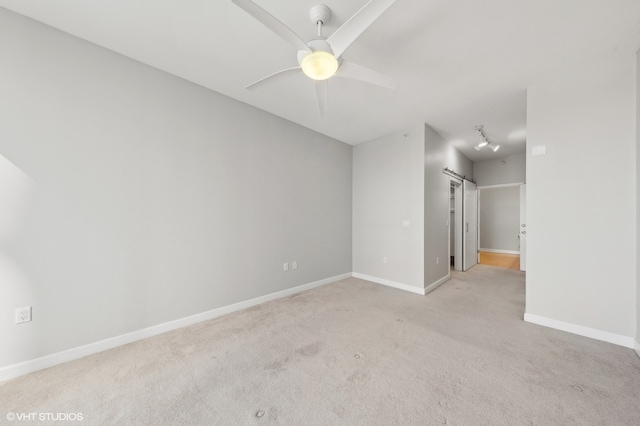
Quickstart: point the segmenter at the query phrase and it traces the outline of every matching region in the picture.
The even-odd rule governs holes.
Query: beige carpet
[[[5,413],[81,413],[83,421],[64,424],[140,424],[165,425],[185,424],[256,425],[277,424],[300,425],[352,424],[362,425],[419,424],[478,425],[640,425],[640,358],[631,350],[523,322],[524,274],[518,271],[479,265],[467,273],[456,273],[453,279],[425,297],[352,278],[237,313],[142,341],[0,384],[0,422],[7,423]]]

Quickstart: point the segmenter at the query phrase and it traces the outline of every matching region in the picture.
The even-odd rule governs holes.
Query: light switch
[[[540,146],[533,146],[532,149],[532,156],[541,156],[546,155],[546,145],[542,145]]]

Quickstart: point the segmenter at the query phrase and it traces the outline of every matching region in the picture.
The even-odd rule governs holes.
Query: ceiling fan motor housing
[[[326,38],[320,38],[318,39],[314,39],[307,42],[311,52],[323,51],[329,53],[333,56],[333,51],[330,45],[326,42]],[[301,64],[303,59],[311,53],[308,51],[299,50],[297,55],[298,63]]]
[[[331,14],[331,12],[328,6],[321,4],[313,6],[310,10],[310,18],[313,24],[316,25],[320,22],[324,25],[328,24]]]

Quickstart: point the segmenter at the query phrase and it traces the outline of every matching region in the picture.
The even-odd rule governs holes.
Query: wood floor
[[[488,252],[480,251],[480,264],[482,264],[518,270],[520,269],[520,256],[516,254],[508,254]]]

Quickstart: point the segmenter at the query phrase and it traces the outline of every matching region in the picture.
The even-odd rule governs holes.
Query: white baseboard
[[[635,348],[637,344],[634,338],[591,328],[548,318],[536,315],[525,313],[523,319],[527,322],[551,328],[602,341],[633,349]]]
[[[429,285],[424,289],[425,293],[425,295],[431,292],[450,279],[451,275],[449,272],[447,275],[440,279]]]
[[[479,251],[494,253],[507,254],[514,254],[519,255],[520,253],[520,251],[508,250],[496,249],[480,248]]]
[[[327,284],[351,277],[352,273],[347,273],[277,292],[218,308],[208,311],[143,329],[92,343],[49,355],[0,368],[0,382],[87,356],[130,343],[205,321],[267,302],[285,297]]]
[[[422,295],[426,295],[425,289],[423,288],[416,287],[405,284],[392,281],[381,278],[370,276],[363,274],[354,272],[352,275],[353,277],[369,281],[380,284],[399,289]]]
[[[637,341],[637,339],[634,343],[635,347],[634,348],[636,353],[640,358],[640,342]]]

